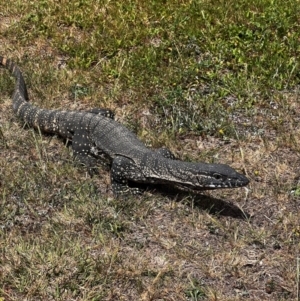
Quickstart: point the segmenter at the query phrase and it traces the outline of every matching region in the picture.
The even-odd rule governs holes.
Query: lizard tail
[[[63,132],[64,126],[59,127],[59,124],[66,119],[65,115],[69,112],[54,110],[42,109],[30,103],[26,86],[22,73],[19,67],[11,60],[5,57],[0,56],[0,65],[6,69],[12,74],[16,81],[15,88],[12,98],[13,106],[13,110],[18,117],[22,120],[30,127],[39,128],[43,132],[52,133],[56,133],[63,137],[69,137],[70,133],[67,131]]]
[[[12,97],[13,103],[13,110],[19,118],[28,124],[28,125],[36,128],[39,127],[42,129],[48,129],[46,121],[48,116],[51,112],[48,110],[43,110],[35,106],[28,102],[29,98],[25,82],[21,71],[19,67],[11,60],[5,57],[0,56],[0,64],[11,73],[16,80],[15,89]]]
[[[7,58],[2,56],[0,56],[0,64],[5,68],[10,71],[13,76],[14,76],[16,80],[16,84],[15,89],[19,91],[23,99],[23,101],[28,101],[29,99],[26,85],[22,74],[19,68],[14,62]]]

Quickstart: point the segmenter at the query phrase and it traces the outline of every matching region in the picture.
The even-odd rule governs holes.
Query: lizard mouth
[[[245,186],[249,183],[249,180],[244,176],[242,176],[242,178],[235,181],[231,180],[233,179],[228,179],[227,181],[215,183],[208,183],[202,184],[198,186],[195,186],[191,184],[180,183],[176,183],[176,187],[181,190],[192,191],[198,191],[211,190],[220,189],[233,188],[237,188]]]

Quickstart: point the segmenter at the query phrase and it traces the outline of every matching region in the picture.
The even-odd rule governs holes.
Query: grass
[[[15,81],[1,68],[0,93],[0,300],[225,300],[299,300],[299,141],[299,76],[299,6],[297,1],[243,1],[159,1],[153,0],[146,2],[127,0],[120,2],[104,1],[7,1],[0,3],[0,53],[16,61],[23,71],[30,94],[30,101],[42,107],[84,110],[97,107],[106,107],[115,111],[117,120],[129,127],[150,147],[168,146],[179,158],[191,161],[222,162],[246,173],[251,182],[247,189],[240,189],[205,192],[201,195],[164,195],[154,191],[124,201],[113,198],[110,188],[109,172],[101,167],[99,176],[90,178],[85,168],[74,164],[69,148],[59,139],[24,127],[11,111],[11,96]]]

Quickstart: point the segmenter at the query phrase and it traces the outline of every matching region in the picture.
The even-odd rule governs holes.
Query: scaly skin
[[[7,58],[0,56],[0,64],[11,72],[16,80],[15,90],[12,98],[14,111],[19,118],[32,127],[39,128],[42,132],[56,134],[71,141],[74,155],[91,169],[95,168],[97,161],[104,159],[111,167],[111,179],[114,194],[134,193],[139,192],[137,188],[129,187],[128,182],[145,183],[167,183],[183,189],[196,190],[227,188],[234,188],[246,186],[249,182],[247,178],[227,165],[222,164],[193,163],[176,160],[171,152],[166,149],[152,150],[148,148],[131,132],[125,127],[113,119],[113,113],[105,109],[95,109],[85,112],[54,110],[41,109],[29,103],[26,85],[19,67]]]

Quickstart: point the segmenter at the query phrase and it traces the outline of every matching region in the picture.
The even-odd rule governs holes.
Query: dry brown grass
[[[161,118],[141,96],[141,91],[128,90],[119,78],[106,77],[100,69],[108,63],[104,60],[84,71],[67,66],[68,59],[46,39],[36,36],[26,44],[0,36],[0,53],[19,61],[29,87],[31,102],[46,107],[82,110],[99,106],[114,109],[118,120],[138,132],[139,136],[150,145],[158,146],[165,144],[182,158],[188,158],[196,161],[209,160],[225,163],[245,172],[252,181],[247,188],[206,192],[199,196],[164,194],[158,191],[145,192],[142,196],[121,200],[114,199],[110,189],[109,172],[100,168],[100,175],[90,179],[85,168],[74,164],[69,150],[58,137],[46,136],[25,127],[16,118],[11,109],[11,92],[14,84],[6,71],[1,70],[0,157],[0,300],[214,300],[297,300],[299,281],[299,262],[300,212],[299,155],[300,127],[299,122],[300,106],[298,90],[273,92],[269,105],[238,111],[231,116],[238,139],[195,135],[191,132],[173,137],[160,126]],[[0,20],[0,30],[6,30],[18,19],[14,13]],[[71,90],[77,84],[88,88],[88,92],[77,97]],[[122,72],[122,53],[120,53],[119,71]]]

